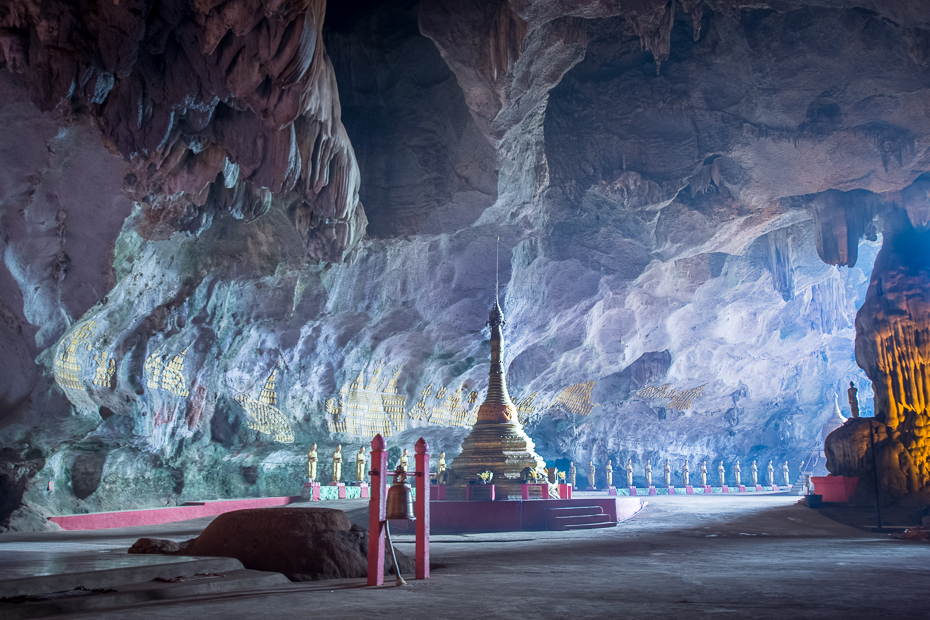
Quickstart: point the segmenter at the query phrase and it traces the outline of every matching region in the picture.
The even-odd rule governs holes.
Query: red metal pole
[[[369,539],[367,581],[368,586],[383,585],[384,577],[385,551],[386,481],[388,473],[386,444],[383,436],[379,434],[374,437],[371,443],[370,499],[369,508]]]
[[[429,547],[430,525],[430,456],[427,442],[421,437],[415,444],[416,479],[415,483],[416,493],[414,511],[416,519],[415,523],[416,539],[415,546],[416,564],[416,579],[429,579],[429,570],[430,556]]]

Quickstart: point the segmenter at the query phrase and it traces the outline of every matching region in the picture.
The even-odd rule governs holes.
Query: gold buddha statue
[[[342,472],[342,462],[341,445],[337,445],[332,457],[332,481],[336,483],[341,482]]]
[[[308,473],[308,478],[309,482],[316,482],[318,458],[317,449],[317,444],[313,443],[307,455]]]
[[[367,459],[364,446],[361,446],[356,457],[356,480],[360,483],[365,482],[365,472],[367,461]]]
[[[447,467],[445,455],[445,452],[441,452],[439,457],[436,475],[436,484],[443,484],[445,481],[445,474]]]

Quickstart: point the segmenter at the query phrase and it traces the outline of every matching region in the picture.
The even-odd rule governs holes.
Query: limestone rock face
[[[317,442],[323,480],[337,443],[349,455],[382,431],[395,458],[420,436],[453,461],[487,389],[489,345],[484,312],[493,298],[495,242],[500,237],[501,304],[508,319],[508,384],[522,427],[548,465],[633,460],[638,485],[645,463],[723,462],[789,460],[792,468],[821,444],[820,431],[832,412],[833,394],[857,382],[864,416],[875,410],[890,430],[881,462],[897,462],[896,489],[925,486],[922,266],[909,258],[930,225],[926,186],[930,163],[930,9],[920,0],[637,1],[569,0],[393,0],[377,3],[212,1],[0,2],[0,423],[0,527],[40,527],[42,515],[159,506],[187,500],[300,493],[310,443]]]

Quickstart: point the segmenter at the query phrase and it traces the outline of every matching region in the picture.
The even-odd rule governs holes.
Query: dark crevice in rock
[[[417,2],[401,0],[379,4],[340,18],[334,28],[323,30],[340,89],[344,123],[352,139],[362,176],[361,197],[366,206],[370,236],[388,238],[408,234],[452,233],[472,224],[497,197],[497,167],[493,149],[480,134],[466,106],[461,89],[433,43],[419,32]]]
[[[75,456],[70,468],[71,488],[75,497],[81,500],[85,499],[97,490],[100,483],[106,458],[106,454],[92,453],[79,453]]]

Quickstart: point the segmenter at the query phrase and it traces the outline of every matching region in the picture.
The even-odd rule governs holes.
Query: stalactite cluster
[[[886,206],[880,197],[867,192],[856,192],[846,193],[830,190],[815,197],[810,205],[815,227],[815,243],[818,254],[823,261],[829,264],[853,267],[857,263],[859,240],[864,236],[875,239],[875,231],[873,220],[876,215],[884,211]]]
[[[108,145],[130,162],[125,187],[145,209],[140,232],[151,238],[165,238],[177,230],[200,232],[209,226],[215,214],[226,213],[249,220],[265,212],[275,198],[285,201],[312,257],[332,261],[343,260],[364,233],[367,221],[358,198],[359,176],[353,150],[344,130],[333,71],[320,38],[326,1],[190,0],[57,1],[53,2],[2,0],[0,4],[0,42],[8,70],[26,74],[34,102],[45,111],[61,106],[96,117]]]

